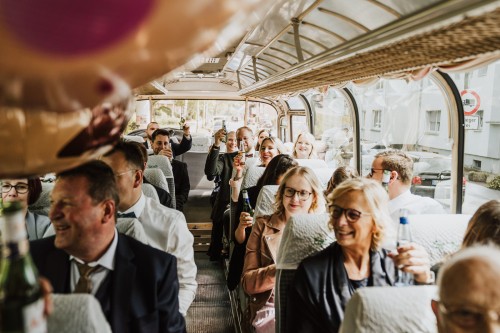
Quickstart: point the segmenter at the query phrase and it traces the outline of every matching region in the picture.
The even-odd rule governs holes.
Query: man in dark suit
[[[116,210],[119,200],[115,179],[121,175],[114,175],[110,167],[100,161],[91,161],[73,169],[65,171],[59,174],[51,195],[52,203],[50,211],[50,218],[56,232],[55,236],[32,242],[30,246],[31,255],[40,273],[49,279],[56,293],[66,293],[77,292],[92,293],[99,301],[113,332],[185,332],[185,322],[179,311],[178,294],[179,288],[175,257],[137,241],[127,236],[117,234],[115,226]]]
[[[216,196],[211,215],[213,223],[210,247],[207,253],[213,261],[219,260],[223,246],[222,240],[223,234],[223,216],[230,199],[230,192],[229,181],[232,175],[233,165],[233,160],[238,152],[235,132],[227,133],[226,152],[228,153],[220,154],[220,146],[223,138],[226,134],[222,128],[214,134],[214,143],[210,149],[206,161],[204,171],[208,180],[212,180],[218,177],[220,186]]]
[[[172,147],[170,143],[170,134],[167,130],[159,129],[153,133],[153,150],[155,155],[161,155],[166,156],[170,160],[174,177],[175,191],[176,209],[182,212],[184,203],[187,201],[190,189],[190,182],[186,163],[173,159]]]
[[[183,137],[180,143],[174,142],[169,133],[169,142],[171,147],[172,155],[168,157],[174,158],[177,156],[181,155],[190,150],[192,146],[192,137],[190,134],[190,127],[187,125],[183,125]],[[158,123],[154,122],[150,122],[146,129],[146,133],[147,137],[143,145],[148,149],[154,149],[153,146],[154,139],[153,138],[153,134],[159,127]]]

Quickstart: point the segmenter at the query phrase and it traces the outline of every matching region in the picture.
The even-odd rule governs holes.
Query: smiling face
[[[64,250],[68,253],[85,261],[89,261],[96,260],[105,250],[109,244],[106,240],[110,238],[110,232],[114,234],[114,222],[111,226],[106,222],[114,221],[114,203],[109,206],[109,199],[98,203],[94,202],[88,192],[89,184],[87,179],[83,176],[74,176],[57,179],[51,195],[51,206],[49,214],[50,219],[54,227],[56,235],[54,244],[56,248]]]
[[[371,213],[369,204],[362,192],[357,190],[353,190],[338,198],[332,204],[344,209],[353,209],[363,214],[354,222],[348,222],[344,211],[338,218],[334,218],[332,213],[331,216],[331,224],[333,227],[338,244],[343,248],[355,251],[367,251],[371,247],[372,236],[375,231],[375,225],[371,215],[366,215]]]
[[[295,144],[295,152],[296,158],[301,159],[309,159],[313,148],[313,142],[312,142],[304,135],[299,135]]]
[[[226,152],[229,153],[236,152],[238,149],[237,141],[235,132],[229,132],[227,136],[226,148]]]
[[[307,214],[311,208],[314,198],[313,190],[311,185],[305,178],[298,174],[292,176],[287,180],[285,186],[284,184],[285,193],[283,196],[283,205],[285,209],[285,218],[288,220],[292,216],[296,214]],[[311,193],[306,200],[301,200],[299,197],[299,193],[303,191]],[[287,190],[291,192],[289,189],[292,189],[296,192],[293,196],[289,197],[286,194]]]
[[[265,139],[262,143],[260,147],[260,158],[264,166],[267,166],[270,161],[279,153],[277,149],[275,147],[275,143],[269,139]]]
[[[246,153],[250,152],[253,148],[254,144],[252,132],[244,128],[238,131],[237,139],[239,147],[241,141],[242,142],[244,143],[245,154]]]
[[[2,181],[2,199],[6,202],[20,201],[24,203],[24,206],[27,206],[29,193],[28,190],[28,179],[6,179]],[[7,191],[8,187],[10,189]]]
[[[262,142],[265,138],[269,137],[269,133],[266,131],[261,131],[261,132],[258,137],[258,141],[259,145],[263,143]]]

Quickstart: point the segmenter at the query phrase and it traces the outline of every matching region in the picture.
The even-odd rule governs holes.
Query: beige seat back
[[[266,168],[262,167],[254,166],[247,169],[246,168],[246,173],[244,174],[242,182],[241,189],[245,189],[256,185],[258,181],[263,174]]]
[[[344,333],[392,332],[424,332],[433,333],[437,332],[436,320],[431,307],[431,300],[436,297],[437,291],[437,286],[409,286],[407,287],[370,287],[358,289],[346,306],[343,321],[339,332]]]
[[[170,193],[170,191],[166,178],[163,173],[159,168],[150,168],[144,170],[144,175],[150,183]]]
[[[257,198],[256,204],[254,208],[254,218],[261,216],[270,215],[274,214],[275,208],[274,206],[275,202],[275,196],[280,185],[267,185],[262,187]]]
[[[149,156],[146,167],[149,169],[153,168],[160,169],[163,173],[165,177],[169,190],[170,196],[171,194],[173,207],[175,209],[176,204],[175,197],[175,185],[173,172],[171,163],[167,157],[162,155],[152,155],[154,156]]]
[[[324,160],[320,159],[296,159],[297,163],[301,166],[308,167],[312,169],[318,169],[327,168],[328,166],[326,162]]]
[[[328,226],[329,214],[303,214],[293,216],[287,223],[283,233],[279,249],[277,254],[276,265],[275,297],[276,319],[276,332],[283,333],[287,332],[286,323],[286,315],[287,291],[295,275],[295,271],[302,260],[307,257],[322,250],[330,245],[335,239],[333,231]]]
[[[49,211],[50,209],[51,193],[54,186],[54,182],[42,182],[42,191],[40,196],[37,201],[28,207],[29,211],[34,213],[43,215],[48,216]]]
[[[158,194],[155,189],[151,184],[142,184],[142,192],[148,197],[158,202],[160,201],[159,198]]]
[[[100,304],[94,296],[89,294],[53,294],[53,301],[54,311],[48,318],[48,333],[70,332],[89,333],[112,333],[111,329],[102,311]]]

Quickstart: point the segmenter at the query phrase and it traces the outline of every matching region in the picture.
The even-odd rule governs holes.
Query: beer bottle
[[[224,143],[228,142],[227,141],[227,130],[225,122],[225,120],[222,120],[222,129],[224,130],[225,134],[224,138],[221,141]]]
[[[248,212],[252,218],[254,215],[254,211],[252,207],[251,206],[247,190],[243,189],[245,190],[242,190],[243,202],[243,207],[242,212]]]
[[[244,143],[244,141],[242,140],[239,145],[239,150],[238,154],[240,155],[240,165],[245,165],[246,161],[246,153]]]
[[[0,221],[2,226],[3,248],[3,256],[0,271],[0,310],[1,332],[20,333],[43,333],[47,331],[46,319],[43,314],[44,310],[44,301],[38,278],[38,273],[30,255],[22,203],[18,202],[3,203],[3,212]]]
[[[181,131],[182,130],[184,129],[184,126],[186,122],[185,118],[181,116],[179,123]]]
[[[400,209],[400,221],[398,229],[397,245],[398,247],[412,242],[411,230],[408,217],[408,210],[404,209]],[[397,280],[395,286],[407,286],[413,284],[413,274],[406,272],[404,272],[400,269],[398,269],[398,275]]]

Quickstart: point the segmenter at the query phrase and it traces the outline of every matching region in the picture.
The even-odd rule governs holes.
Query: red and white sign
[[[471,90],[464,90],[460,93],[463,105],[464,113],[467,117],[473,115],[479,110],[480,106],[480,97],[475,91]]]

